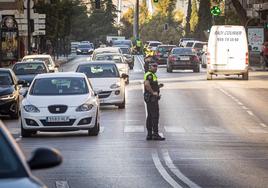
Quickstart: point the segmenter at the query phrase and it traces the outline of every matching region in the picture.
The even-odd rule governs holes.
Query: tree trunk
[[[237,12],[241,25],[244,25],[245,26],[248,19],[247,20],[247,15],[246,11],[241,4],[239,0],[231,0],[232,3],[234,7],[236,12]]]

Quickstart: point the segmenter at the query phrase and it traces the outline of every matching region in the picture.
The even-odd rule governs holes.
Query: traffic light
[[[219,16],[220,15],[222,11],[221,10],[218,6],[213,6],[210,11],[213,16]]]
[[[101,1],[99,0],[95,0],[95,7],[96,9],[100,9],[101,7]]]
[[[264,28],[267,29],[268,29],[268,22],[264,23]]]

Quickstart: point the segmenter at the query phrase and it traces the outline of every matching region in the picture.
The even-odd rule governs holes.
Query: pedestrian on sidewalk
[[[265,69],[266,71],[266,67],[268,67],[268,41],[267,41],[263,43],[261,52],[260,56],[261,54],[261,63],[264,71]]]
[[[144,78],[144,84],[145,90],[144,95],[144,99],[146,103],[147,109],[147,114],[146,125],[148,134],[147,135],[146,140],[158,140],[162,141],[166,139],[165,138],[160,136],[158,132],[159,114],[159,106],[158,102],[160,99],[160,88],[163,87],[163,84],[158,84],[158,82],[157,77],[155,73],[157,72],[158,64],[154,62],[150,64],[150,66],[149,71],[145,73]]]

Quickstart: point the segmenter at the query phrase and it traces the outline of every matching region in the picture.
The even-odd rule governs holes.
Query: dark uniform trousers
[[[158,130],[159,114],[159,108],[158,99],[157,99],[153,102],[146,102],[147,108],[147,114],[146,125],[148,133],[148,135],[152,135],[152,131],[154,135],[155,134],[158,134]]]

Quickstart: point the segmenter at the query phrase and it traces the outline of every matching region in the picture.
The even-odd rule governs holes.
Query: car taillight
[[[206,55],[207,60],[207,64],[210,64],[210,54],[211,53],[207,52],[207,57]]]
[[[169,61],[173,62],[176,61],[176,57],[174,56],[170,56],[169,59]]]
[[[248,52],[246,52],[245,64],[248,65],[249,63]]]

